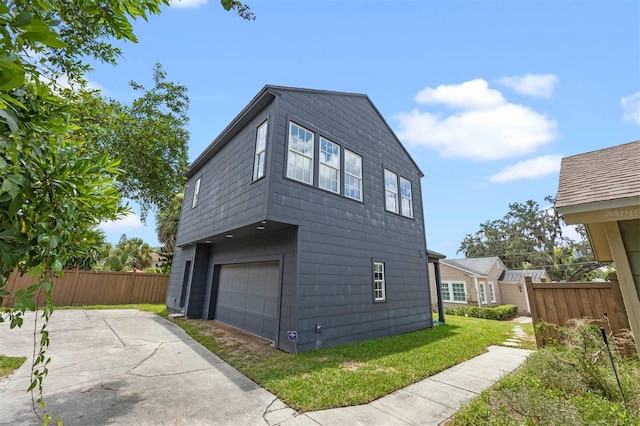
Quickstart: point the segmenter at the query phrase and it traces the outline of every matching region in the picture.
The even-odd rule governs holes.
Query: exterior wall
[[[452,302],[444,301],[444,307],[458,308],[465,305],[477,306],[477,294],[475,290],[475,284],[473,278],[466,273],[458,269],[452,267],[444,263],[440,263],[441,281],[443,283],[453,281],[464,282],[467,296],[467,303],[457,302]],[[435,282],[434,284],[433,283],[435,289]]]
[[[526,288],[525,283],[509,282],[500,282],[499,286],[501,290],[503,304],[512,304],[518,306],[518,313],[522,315],[530,315],[530,311],[527,305],[526,292]]]
[[[188,180],[185,191],[179,231],[176,244],[180,246],[234,229],[247,224],[264,219],[267,199],[267,179],[261,179],[252,183],[253,166],[257,127],[269,118],[272,107],[268,107],[258,115],[193,176]],[[197,207],[192,208],[192,204],[195,182],[199,177],[201,181]]]
[[[503,303],[503,299],[502,292],[499,285],[498,279],[502,273],[505,269],[501,262],[496,261],[493,265],[486,277],[482,278],[478,278],[478,282],[485,282],[485,288],[487,304],[481,304],[485,307],[497,306]],[[495,294],[495,302],[491,301],[489,290],[489,282],[492,282]]]
[[[170,310],[177,311],[181,309],[179,305],[183,286],[187,286],[187,292],[186,296],[188,297],[188,285],[190,281],[183,284],[183,280],[185,269],[185,265],[187,261],[191,261],[191,274],[193,270],[193,261],[195,253],[195,245],[187,248],[183,248],[177,247],[174,253],[171,270],[169,287],[167,293],[166,305]]]
[[[324,347],[424,328],[431,326],[430,297],[428,290],[425,237],[419,171],[365,97],[324,94],[307,94],[303,92],[284,92],[278,100],[279,110],[275,129],[268,215],[269,220],[299,224],[298,291],[297,329],[299,337],[298,348],[302,350]],[[322,136],[363,157],[363,202],[358,201],[286,178],[287,138],[290,120],[314,132],[317,139]],[[414,220],[385,211],[383,172],[385,167],[412,182]],[[387,302],[373,303],[372,261],[385,262]],[[323,332],[315,333],[315,323],[322,323]]]

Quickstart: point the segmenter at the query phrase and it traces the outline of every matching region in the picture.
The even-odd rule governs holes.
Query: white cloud
[[[415,99],[421,102],[440,103],[449,106],[456,106],[462,110],[446,116],[417,110],[396,114],[394,118],[399,122],[398,138],[408,143],[437,150],[444,158],[466,158],[478,160],[492,160],[508,158],[530,154],[540,146],[556,138],[556,122],[529,107],[507,102],[499,91],[489,88],[485,80],[473,80],[460,84],[422,90]]]
[[[554,173],[559,173],[562,155],[552,155],[540,156],[535,158],[522,161],[505,168],[500,172],[490,177],[490,181],[494,183],[503,183],[516,180],[527,179],[534,179]]]
[[[119,220],[113,221],[109,221],[101,222],[100,227],[101,228],[106,231],[123,231],[131,229],[141,228],[145,226],[141,221],[138,215],[133,213]]]
[[[172,7],[183,8],[197,8],[207,3],[207,0],[171,0],[170,4]]]
[[[458,84],[448,85],[441,85],[436,88],[426,88],[419,92],[415,98],[416,102],[423,104],[443,104],[453,108],[462,109],[478,109],[495,107],[506,103],[506,101],[500,92],[489,88],[487,81],[480,79],[475,79]]]
[[[55,80],[50,79],[44,75],[40,75],[39,79],[44,83],[50,86],[52,90],[57,91],[58,88],[72,89],[76,90],[80,88],[80,85],[76,83],[73,84],[69,82],[68,77],[65,75],[58,76]],[[90,80],[85,81],[86,86],[85,87],[90,90],[99,90],[104,92],[104,88],[98,83]]]
[[[519,93],[541,98],[551,98],[555,86],[558,82],[558,77],[552,74],[526,74],[528,75],[520,76],[504,77],[498,80],[498,82],[514,90]]]
[[[640,124],[640,92],[635,92],[637,93],[621,98],[620,102],[624,112],[623,116],[624,120],[634,122],[632,123]]]

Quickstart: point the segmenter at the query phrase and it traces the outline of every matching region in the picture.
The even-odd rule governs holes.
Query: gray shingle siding
[[[426,246],[422,207],[421,172],[366,96],[347,94],[274,88],[275,100],[257,116],[199,170],[192,170],[186,194],[177,245],[216,238],[208,255],[207,283],[203,289],[194,289],[193,296],[202,298],[204,302],[194,302],[194,313],[200,309],[206,318],[215,300],[215,265],[253,261],[257,259],[282,258],[282,281],[279,334],[276,344],[284,350],[293,351],[286,334],[289,329],[298,331],[298,350],[302,351],[416,330],[431,326],[431,305],[427,275]],[[345,148],[361,156],[363,163],[363,202],[317,188],[319,135],[341,146],[341,161]],[[290,120],[315,133],[314,186],[286,178],[288,129]],[[384,167],[412,182],[413,219],[386,211],[384,195]],[[270,120],[267,147],[266,178],[251,184],[256,129],[268,116]],[[270,237],[226,240],[219,235],[262,220],[291,226]],[[386,301],[374,304],[372,267],[374,261],[385,262]],[[181,278],[180,263],[184,264],[188,256],[196,257],[193,248],[177,249],[168,299],[176,299],[176,285]],[[202,176],[198,207],[191,209],[192,186],[198,176]],[[315,323],[322,323],[323,332],[315,333]],[[344,168],[342,164],[340,181],[343,188]]]

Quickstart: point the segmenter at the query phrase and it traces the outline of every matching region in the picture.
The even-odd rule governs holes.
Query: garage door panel
[[[216,309],[216,319],[270,339],[274,339],[277,329],[277,316],[280,284],[279,261],[221,265],[220,271],[219,288]]]

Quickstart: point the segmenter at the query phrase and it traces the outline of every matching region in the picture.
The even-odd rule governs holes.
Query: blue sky
[[[640,139],[640,1],[467,1],[373,0],[369,1],[247,0],[258,19],[249,23],[222,9],[217,0],[183,0],[165,9],[161,15],[134,24],[139,43],[121,43],[123,55],[117,67],[100,65],[87,78],[108,96],[127,102],[135,96],[127,84],[131,79],[149,86],[154,63],[162,63],[169,79],[188,87],[191,101],[189,159],[193,161],[265,84],[362,93],[368,95],[424,172],[422,183],[428,247],[453,259],[465,234],[477,232],[480,223],[502,217],[508,210],[508,204],[532,199],[544,205],[544,196],[556,194],[560,158]],[[157,246],[153,217],[144,227],[134,215],[124,220],[103,225],[109,240],[115,243],[124,232]]]

